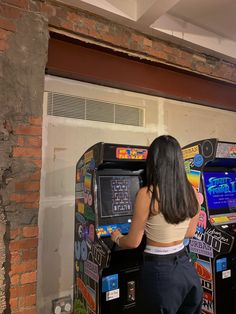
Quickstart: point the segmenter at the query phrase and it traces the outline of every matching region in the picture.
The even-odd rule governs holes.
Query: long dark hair
[[[181,149],[180,145],[176,139],[169,135],[163,135],[156,138],[149,147],[146,166],[147,176],[147,185],[148,189],[152,194],[150,206],[150,214],[156,215],[155,202],[158,202],[159,211],[161,212],[168,223],[177,224],[188,218],[191,218],[196,215],[198,208],[198,202],[194,191],[187,178]]]

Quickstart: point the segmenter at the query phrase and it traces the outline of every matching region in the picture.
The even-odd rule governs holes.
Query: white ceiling
[[[208,52],[214,55],[223,54],[226,58],[236,58],[236,0],[57,0],[65,3],[102,16],[116,22],[133,28],[146,34],[154,36],[190,46],[194,44],[195,48]]]

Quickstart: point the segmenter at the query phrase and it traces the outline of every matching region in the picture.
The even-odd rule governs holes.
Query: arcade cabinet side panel
[[[200,278],[204,292],[203,296],[202,313],[207,314],[214,314],[214,285],[213,278],[212,259],[214,256],[214,251],[212,245],[206,244],[204,240],[205,232],[207,230],[211,227],[208,220],[206,202],[204,198],[204,194],[201,176],[205,164],[215,158],[217,145],[217,139],[204,139],[186,146],[182,149],[187,176],[191,184],[198,192],[199,201],[201,205],[201,209],[199,219],[195,236],[189,241],[188,249]]]
[[[96,219],[94,194],[94,179],[96,170],[100,163],[103,143],[97,143],[85,152],[78,162],[76,166],[75,204],[75,224],[74,247],[74,314],[94,314],[99,313],[99,298],[98,291],[100,266],[106,263],[108,252],[100,244],[99,246],[95,228],[95,219]]]

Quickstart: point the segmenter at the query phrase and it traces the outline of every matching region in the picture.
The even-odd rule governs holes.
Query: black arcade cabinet
[[[143,242],[138,249],[123,250],[111,241],[110,232],[114,229],[119,228],[123,234],[128,233],[133,213],[135,195],[143,184],[147,147],[101,143],[97,143],[85,152],[76,165],[75,208],[74,267],[74,314],[119,314],[124,313],[135,314],[136,298],[138,287],[138,276],[142,260]]]
[[[216,139],[206,139],[187,145],[182,149],[185,162],[185,166],[189,180],[192,184],[199,192],[199,197],[201,201],[201,211],[196,233],[193,239],[191,239],[188,247],[195,266],[200,277],[204,291],[203,300],[202,313],[207,314],[236,314],[236,243],[235,239],[236,235],[236,143],[223,142]]]

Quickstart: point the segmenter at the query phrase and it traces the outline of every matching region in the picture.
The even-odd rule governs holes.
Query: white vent
[[[121,124],[144,127],[144,109],[140,108],[100,101],[100,100],[91,99],[74,96],[52,92],[48,92],[48,99],[47,114],[49,115],[69,118],[87,120],[102,122],[106,122],[110,123]]]

